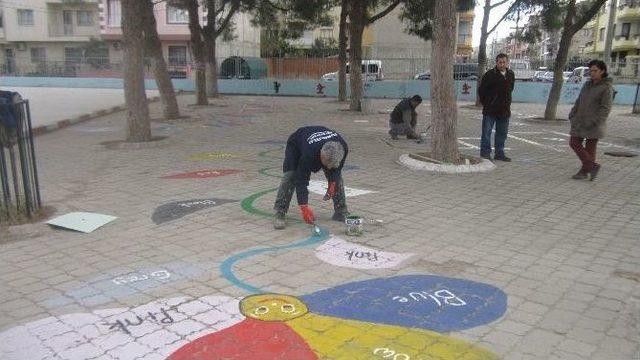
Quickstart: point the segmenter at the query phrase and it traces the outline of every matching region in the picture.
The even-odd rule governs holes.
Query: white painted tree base
[[[431,163],[414,159],[409,156],[409,154],[402,154],[398,161],[401,165],[405,166],[413,170],[428,171],[440,173],[451,174],[486,172],[496,169],[496,166],[490,161],[483,158],[481,163],[473,165],[463,165],[441,164]]]

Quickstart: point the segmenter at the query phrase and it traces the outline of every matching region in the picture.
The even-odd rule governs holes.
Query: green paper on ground
[[[117,217],[108,215],[84,212],[73,212],[60,216],[48,221],[47,224],[52,225],[86,233],[90,233],[110,222],[114,221]]]

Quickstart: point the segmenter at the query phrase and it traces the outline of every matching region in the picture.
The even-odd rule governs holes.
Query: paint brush
[[[312,225],[313,227],[312,232],[313,236],[320,236],[321,234],[321,230],[314,222]]]

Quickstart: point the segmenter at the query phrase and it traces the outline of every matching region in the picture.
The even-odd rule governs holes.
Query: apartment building
[[[615,14],[615,18],[613,28],[613,40],[611,46],[611,72],[617,75],[624,76],[638,76],[638,65],[640,62],[640,0],[618,0]],[[598,14],[584,29],[592,29],[591,33],[591,38],[585,43],[584,52],[585,54],[595,58],[603,58],[608,24],[610,15],[610,2],[606,3]]]
[[[1,0],[0,5],[0,61],[3,73],[36,74],[48,71],[59,71],[63,75],[65,71],[64,62],[78,60],[83,56],[84,46],[90,39],[99,37],[98,6],[98,0],[86,0],[82,2],[71,2],[63,0]]]
[[[170,5],[165,2],[159,2],[154,9],[156,16],[157,28],[165,57],[168,61],[169,66],[175,71],[191,63],[193,59],[190,43],[190,33],[188,25],[188,12]],[[238,13],[234,16],[233,20],[235,24],[234,39],[226,42],[219,38],[216,48],[217,57],[223,59],[231,56],[250,57],[260,57],[260,30],[251,24],[249,14]],[[121,0],[99,0],[100,34],[102,39],[107,43],[109,50],[109,63],[121,63],[123,58],[121,19]],[[199,17],[203,26],[206,22],[207,12],[201,10]]]

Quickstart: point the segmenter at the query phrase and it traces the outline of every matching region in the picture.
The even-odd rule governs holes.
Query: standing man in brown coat
[[[596,161],[596,151],[598,140],[605,135],[606,121],[612,107],[614,91],[612,81],[608,76],[606,64],[600,60],[592,60],[589,64],[591,79],[585,83],[569,115],[571,127],[570,134],[570,145],[582,163],[582,168],[571,178],[580,180],[588,178],[592,181],[596,178],[601,166]]]

